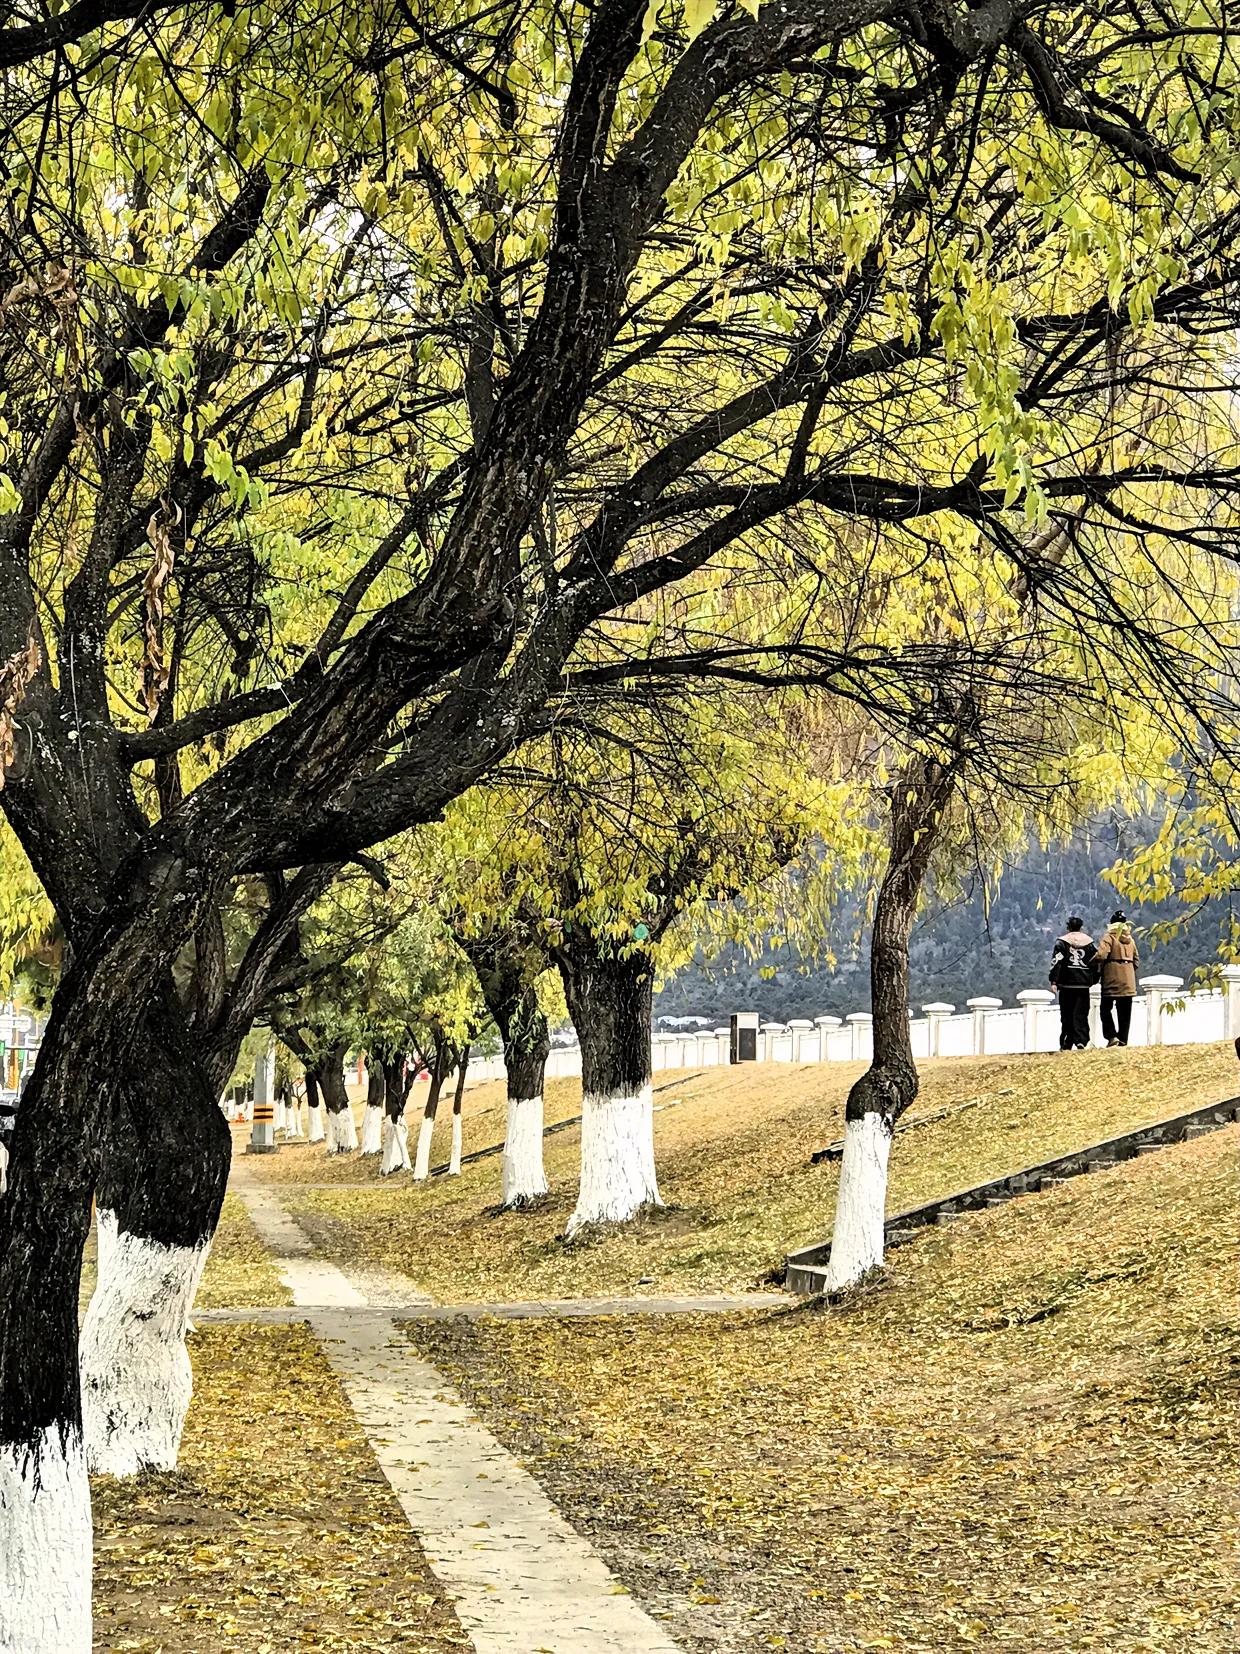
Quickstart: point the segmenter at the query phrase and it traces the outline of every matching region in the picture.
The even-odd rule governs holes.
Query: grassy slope
[[[96,1541],[96,1648],[164,1654],[274,1654],[278,1650],[408,1650],[410,1654],[438,1654],[471,1647],[428,1569],[414,1536],[365,1443],[330,1368],[305,1327],[220,1327],[200,1331],[192,1341],[197,1386],[178,1472],[124,1483],[101,1477],[94,1485]]]
[[[613,1291],[741,1289],[781,1262],[787,1250],[823,1236],[830,1224],[838,1171],[808,1163],[811,1152],[839,1134],[846,1091],[858,1068],[835,1065],[800,1068],[771,1065],[660,1077],[656,1103],[676,1103],[656,1115],[656,1148],[666,1212],[572,1248],[558,1241],[575,1196],[579,1134],[575,1128],[546,1139],[552,1197],[535,1212],[495,1215],[500,1166],[496,1157],[465,1168],[461,1178],[379,1183],[372,1160],[330,1163],[319,1149],[293,1148],[256,1162],[256,1175],[280,1180],[291,1207],[332,1255],[381,1263],[411,1277],[444,1301],[587,1295]],[[925,1064],[918,1113],[982,1098],[975,1108],[901,1136],[893,1158],[890,1199],[892,1210],[1077,1147],[1140,1123],[1236,1092],[1235,1054],[1217,1046],[993,1059],[946,1060]],[[495,1087],[484,1087],[467,1100],[467,1148],[495,1140],[502,1119]],[[576,1081],[550,1086],[552,1116],[562,1118],[578,1107]],[[329,1168],[333,1178],[369,1183],[367,1188],[296,1190],[297,1181],[318,1182]]]
[[[1230,1497],[1236,1472],[1235,1409],[1224,1401],[1240,1362],[1233,1269],[1237,1132],[1234,1128],[927,1233],[894,1256],[890,1278],[842,1307],[709,1319],[415,1325],[409,1336],[466,1389],[485,1418],[526,1459],[550,1494],[693,1654],[733,1654],[770,1647],[810,1654],[889,1648],[912,1654],[958,1649],[1225,1652],[1235,1647]]]

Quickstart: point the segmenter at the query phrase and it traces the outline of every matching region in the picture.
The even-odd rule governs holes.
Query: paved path
[[[511,1320],[587,1318],[617,1315],[719,1314],[760,1309],[789,1308],[795,1301],[785,1294],[750,1293],[729,1295],[605,1298],[488,1303],[482,1302],[436,1304],[420,1299],[386,1301],[380,1306],[366,1304],[363,1309],[383,1307],[395,1321],[424,1321],[500,1319]],[[300,1322],[306,1319],[306,1309],[289,1306],[196,1310],[196,1322]],[[344,1314],[350,1307],[344,1303],[335,1306]]]
[[[390,1310],[368,1305],[359,1286],[333,1264],[314,1257],[311,1240],[281,1206],[277,1192],[257,1185],[247,1167],[238,1166],[231,1183],[279,1264],[297,1310],[315,1332],[432,1567],[444,1585],[478,1654],[678,1654],[677,1646],[619,1585],[597,1553],[562,1517],[532,1478],[470,1411],[437,1369],[417,1357]]]

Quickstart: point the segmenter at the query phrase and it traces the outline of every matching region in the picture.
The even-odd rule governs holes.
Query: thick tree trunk
[[[381,1175],[388,1175],[411,1167],[404,1113],[411,1075],[403,1058],[383,1060],[383,1075],[385,1091]]]
[[[86,1447],[91,1470],[120,1476],[175,1468],[181,1434],[192,1391],[192,1372],[185,1342],[189,1314],[219,1216],[231,1159],[231,1136],[203,1077],[180,1075],[174,1089],[157,1089],[159,1077],[148,1070],[140,1085],[126,1083],[104,1153],[97,1193],[98,1277],[81,1333],[82,1399]]]
[[[311,1144],[323,1142],[325,1138],[321,1094],[316,1076],[310,1066],[306,1066],[304,1072],[307,1100],[307,1142]]]
[[[448,1176],[460,1175],[463,1143],[462,1120],[463,1097],[469,1059],[469,1048],[467,1044],[461,1050],[454,1096],[452,1126],[452,1138]]]
[[[628,1221],[645,1207],[661,1205],[655,1168],[651,1079],[651,1040],[653,973],[649,957],[640,952],[619,957],[608,943],[599,941],[574,928],[558,957],[567,1000],[582,1049],[583,1085],[580,1186],[577,1204],[566,1230],[570,1237],[587,1225]]]
[[[385,1079],[383,1068],[378,1058],[372,1054],[367,1056],[367,1096],[361,1135],[361,1153],[365,1155],[380,1154],[382,1147],[382,1124],[384,1117]]]
[[[77,1299],[82,1253],[97,1162],[98,1128],[84,1153],[63,1154],[64,1144],[81,1144],[80,1108],[90,1112],[89,1083],[76,1076],[67,1038],[62,1045],[63,1013],[59,1025],[50,1030],[15,1125],[7,1195],[0,1207],[0,1533],[0,1649],[32,1654],[88,1654],[91,1648],[91,1516],[77,1367]],[[35,1130],[35,1114],[43,1116],[42,1130]]]
[[[357,1133],[343,1077],[343,1064],[346,1051],[343,1046],[337,1046],[325,1054],[316,1066],[316,1077],[326,1110],[327,1153],[330,1155],[354,1151],[357,1147]]]
[[[28,1654],[89,1654],[91,1530],[79,1372],[77,1303],[82,1249],[96,1186],[118,1216],[117,1232],[145,1245],[140,1268],[148,1271],[153,1256],[174,1259],[177,1289],[185,1284],[180,1255],[195,1252],[204,1238],[196,1219],[187,1224],[182,1207],[217,1210],[227,1163],[227,1128],[217,1107],[218,1081],[204,1072],[161,980],[169,965],[169,937],[185,927],[202,897],[181,863],[163,862],[136,868],[110,921],[85,940],[58,991],[35,1072],[25,1093],[13,1136],[9,1191],[0,1208],[0,1648]],[[100,1145],[136,1128],[145,1134],[142,1151],[176,1169],[174,1185],[160,1201],[125,1185],[119,1159],[111,1159],[101,1182]],[[174,1346],[181,1323],[177,1305],[162,1299],[165,1320],[154,1336]],[[142,1072],[141,1093],[119,1096],[118,1075]],[[205,1170],[192,1145],[205,1142],[219,1148],[217,1164]]]
[[[931,856],[941,834],[954,782],[953,771],[916,759],[891,788],[889,827],[890,854],[875,906],[870,959],[873,1054],[871,1065],[852,1087],[846,1104],[844,1142],[831,1251],[825,1285],[827,1291],[842,1291],[882,1265],[889,1154],[896,1121],[915,1099],[920,1085],[912,1053],[909,1020],[909,941]]]

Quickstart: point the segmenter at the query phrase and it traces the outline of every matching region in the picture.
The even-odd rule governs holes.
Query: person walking
[[[1081,916],[1071,916],[1065,933],[1055,941],[1049,977],[1058,995],[1061,1023],[1060,1050],[1085,1049],[1089,1044],[1089,989],[1094,978],[1093,961],[1097,950],[1091,937],[1084,930]]]
[[[1128,1044],[1133,1002],[1136,993],[1139,956],[1133,934],[1122,910],[1112,914],[1107,930],[1100,939],[1094,962],[1101,967],[1101,1018],[1103,1035],[1108,1047],[1120,1047]]]

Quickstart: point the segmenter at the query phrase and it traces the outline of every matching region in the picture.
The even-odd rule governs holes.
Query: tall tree
[[[1082,472],[1077,438],[1055,423],[1063,396],[1106,373],[1115,316],[1171,332],[1205,365],[1209,335],[1232,327],[1234,46],[1227,28],[1169,29],[1157,5],[1031,15],[1003,0],[915,9],[778,0],[758,11],[694,9],[692,40],[673,4],[647,28],[648,0],[436,14],[428,30],[401,3],[158,8],[149,20],[85,1],[5,31],[4,482],[0,484],[0,799],[73,947],[12,1147],[9,1190],[0,1208],[0,1641],[76,1654],[89,1646],[89,1520],[76,1367],[76,1286],[87,1215],[111,1145],[145,1124],[159,1175],[105,1191],[136,1243],[194,1253],[214,1227],[225,1179],[217,1095],[170,979],[176,959],[241,876],[336,864],[439,810],[546,724],[565,689],[700,674],[837,677],[879,702],[935,663],[864,654],[815,616],[780,651],[647,648],[642,627],[599,628],[729,558],[739,571],[822,514],[909,525],[944,512],[966,518],[1008,558],[1029,560],[1017,525],[1058,509],[1080,514],[1080,543],[1120,511],[1139,545],[1104,593],[1077,566],[1027,570],[1044,600],[1079,612],[1144,614],[1142,592],[1172,576],[1164,540],[1234,484],[1230,454],[1217,449],[1190,470],[1152,460]],[[1133,623],[1120,642],[1174,664],[1181,645]],[[61,48],[103,27],[80,65]],[[140,1068],[141,1099],[115,1083]]]

